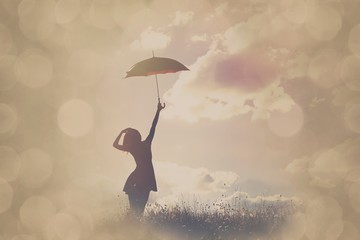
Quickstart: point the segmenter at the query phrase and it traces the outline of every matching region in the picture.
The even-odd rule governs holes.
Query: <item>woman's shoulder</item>
[[[144,139],[146,140],[142,141],[142,145],[145,147],[150,147],[152,142],[152,141],[148,139]]]

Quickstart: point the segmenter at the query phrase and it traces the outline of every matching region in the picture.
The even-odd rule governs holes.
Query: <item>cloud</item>
[[[263,88],[268,85],[276,79],[277,72],[277,68],[275,64],[270,61],[266,56],[261,56],[261,54],[255,51],[226,56],[228,57],[221,59],[214,67],[214,77],[217,82],[220,86],[232,88],[237,88],[241,91],[248,92],[253,92]]]
[[[169,45],[171,41],[171,37],[168,35],[159,31],[154,30],[150,27],[143,31],[140,35],[140,39],[138,39],[134,41],[130,44],[131,49],[142,50],[150,50],[163,49],[167,47]]]
[[[227,3],[223,3],[221,4],[217,7],[215,9],[215,15],[220,16],[221,16],[225,13],[226,13],[227,10],[229,10],[229,4]]]
[[[153,163],[156,170],[156,175],[159,187],[159,189],[163,187],[162,193],[157,195],[156,202],[166,202],[177,199],[181,196],[190,196],[194,194],[199,195],[216,195],[229,189],[235,183],[239,180],[239,176],[235,173],[230,171],[212,171],[206,168],[193,168],[175,163],[171,162],[160,162],[158,161]],[[166,193],[163,192],[164,188],[166,188]]]
[[[325,41],[324,37],[313,39],[312,29],[319,27],[310,19],[305,18],[307,8],[311,16],[322,7],[326,9],[322,13],[327,16],[333,14],[338,16],[339,10],[333,6],[324,3],[280,3],[276,2],[266,3],[260,1],[259,4],[254,4],[248,9],[249,13],[244,12],[241,17],[230,14],[228,18],[228,24],[222,29],[207,38],[211,42],[209,50],[201,56],[189,67],[191,72],[181,74],[174,87],[164,95],[172,110],[167,113],[169,118],[177,117],[193,122],[203,118],[218,120],[228,119],[238,115],[251,114],[252,119],[269,119],[272,113],[278,111],[282,112],[298,111],[299,127],[302,126],[303,106],[296,103],[293,98],[282,85],[288,81],[300,77],[310,80],[322,88],[331,88],[342,83],[340,76],[341,58],[342,52],[330,47],[323,49],[318,41]],[[358,64],[356,60],[349,60],[347,66],[343,67],[343,74],[352,77]],[[193,42],[206,39],[196,35],[191,38]],[[225,4],[217,9],[229,8],[234,9],[230,4]],[[334,39],[335,35],[325,39],[327,40]],[[267,11],[259,11],[255,9],[267,9]],[[290,135],[281,133],[277,135],[286,136]],[[327,27],[331,28],[329,24],[324,23]],[[299,132],[295,128],[293,132]]]
[[[275,44],[264,46],[265,41],[272,43],[282,38],[284,32],[289,31],[293,27],[293,23],[276,28],[272,25],[268,14],[256,14],[248,19],[237,23],[213,36],[210,49],[190,66],[190,72],[182,73],[173,87],[165,95],[165,99],[173,110],[167,112],[168,117],[177,117],[192,121],[196,121],[202,118],[207,118],[215,120],[227,119],[238,115],[251,113],[253,119],[268,119],[273,111],[287,112],[291,110],[295,104],[290,95],[286,93],[282,85],[283,78],[295,73],[293,67],[300,64],[300,59],[292,53],[290,44],[289,48],[279,47]],[[192,41],[204,40],[204,37],[193,36]]]
[[[208,118],[216,120],[230,118],[237,115],[251,112],[253,119],[268,118],[271,111],[279,110],[282,111],[289,111],[294,104],[292,99],[284,90],[280,84],[277,65],[270,60],[268,56],[261,54],[257,51],[249,51],[241,53],[233,54],[216,49],[212,49],[190,66],[191,71],[182,73],[172,89],[166,93],[165,98],[170,106],[166,113],[167,117],[179,117],[191,121],[195,121],[201,118]]]
[[[171,26],[181,26],[185,25],[190,22],[193,18],[194,16],[194,12],[190,11],[183,12],[181,11],[176,11],[175,14],[175,18],[172,23]]]
[[[254,39],[256,39],[255,33],[256,35],[255,29],[251,29],[248,25],[247,23],[242,22],[232,27],[231,27],[225,31],[223,38],[223,43],[226,47],[229,52],[231,53],[235,53],[241,50],[245,49],[253,43]]]
[[[201,34],[203,35],[195,35],[191,37],[191,41],[194,42],[204,42],[208,41],[208,36],[205,34]]]
[[[195,198],[214,203],[214,211],[219,205],[215,203],[227,203],[234,207],[244,206],[250,209],[259,207],[262,203],[268,206],[272,206],[297,205],[302,203],[300,199],[296,197],[289,197],[279,194],[268,194],[270,195],[259,194],[258,190],[267,188],[265,184],[259,182],[252,186],[246,186],[250,182],[244,180],[237,174],[231,171],[218,171],[205,168],[194,168],[171,162],[156,161],[154,164],[158,184],[159,192],[151,195],[151,202],[156,201],[157,203],[170,205],[179,203],[179,201],[190,201]],[[240,188],[248,189],[240,191]]]

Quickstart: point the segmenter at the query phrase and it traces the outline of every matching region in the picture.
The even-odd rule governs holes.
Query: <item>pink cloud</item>
[[[277,66],[273,63],[265,56],[258,55],[257,53],[242,53],[240,54],[234,55],[219,62],[215,67],[215,71],[214,73],[216,81],[227,87],[237,87],[247,92],[252,92],[263,88],[267,86],[275,80],[277,76]]]

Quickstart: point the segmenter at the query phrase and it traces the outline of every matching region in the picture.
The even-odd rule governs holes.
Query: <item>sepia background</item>
[[[156,110],[157,101],[155,80],[153,76],[123,79],[134,63],[152,56],[152,49],[157,56],[174,58],[188,67],[191,71],[158,76],[162,101],[166,102],[166,108],[162,111],[153,145],[153,159],[159,192],[150,194],[150,202],[170,204],[179,199],[195,196],[206,202],[224,196],[230,200],[235,193],[241,193],[251,203],[257,202],[260,196],[271,202],[295,200],[303,203],[304,211],[295,215],[286,231],[279,233],[279,239],[307,239],[312,240],[359,239],[360,235],[360,16],[360,2],[356,0],[181,0],[145,0],[141,1],[103,0],[0,0],[0,239],[20,240],[55,239],[113,239],[95,232],[93,225],[100,219],[117,212],[128,203],[122,187],[135,164],[130,154],[123,153],[113,148],[112,143],[123,128],[134,127],[146,137]]]

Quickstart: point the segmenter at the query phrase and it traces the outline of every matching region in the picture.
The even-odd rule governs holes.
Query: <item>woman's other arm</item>
[[[115,140],[113,144],[113,147],[118,149],[119,150],[124,151],[128,151],[123,145],[119,144],[119,142],[123,134],[126,133],[127,129],[123,129],[125,130],[122,130]]]

